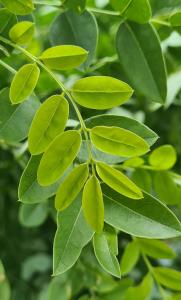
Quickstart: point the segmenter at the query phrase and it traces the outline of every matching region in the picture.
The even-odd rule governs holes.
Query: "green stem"
[[[2,66],[13,74],[16,74],[17,71],[8,64],[3,61],[0,59],[0,65],[2,65]]]
[[[154,269],[150,263],[150,262],[147,257],[142,251],[141,254],[146,265],[148,269],[155,281],[157,285],[160,292],[160,294],[163,298],[164,300],[166,296],[165,292],[160,284],[157,280],[154,273]]]
[[[87,9],[92,12],[95,13],[99,14],[103,14],[111,16],[117,16],[117,17],[121,15],[119,14],[121,13],[109,10],[105,10],[101,9],[88,7]]]
[[[45,65],[36,57],[20,46],[1,36],[0,37],[0,41],[1,41],[7,44],[20,51],[27,57],[34,62],[35,62],[43,69],[54,79],[57,84],[61,89],[63,93],[65,93],[68,97],[76,113],[80,123],[82,131],[84,132],[84,135],[86,139],[87,146],[89,157],[89,161],[93,164],[94,161],[93,158],[91,150],[91,147],[86,127],[83,119],[79,110],[70,93],[66,88],[63,83],[59,80],[58,79],[54,73]],[[13,71],[13,69],[8,65],[3,62],[4,66],[4,67],[9,68],[9,70]]]
[[[44,5],[45,7],[45,5],[49,6],[60,7],[61,3],[60,1],[54,2],[53,3],[49,1],[38,1],[34,0],[33,3],[36,5]]]
[[[163,21],[159,19],[151,19],[150,22],[162,25],[164,26],[171,27],[170,23],[165,21]]]

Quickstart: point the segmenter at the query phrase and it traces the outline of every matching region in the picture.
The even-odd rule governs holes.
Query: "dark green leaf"
[[[137,93],[142,95],[153,101],[161,103],[165,102],[166,98],[167,90],[166,71],[160,44],[159,40],[156,33],[151,25],[149,24],[140,25],[135,23],[127,23],[121,24],[117,34],[116,44],[121,66],[129,81]],[[131,67],[129,66],[131,61]]]
[[[50,39],[53,45],[60,45],[58,44],[67,45],[75,45],[79,46],[83,48],[89,52],[87,59],[80,68],[88,68],[92,61],[93,60],[97,44],[98,34],[98,30],[96,20],[92,13],[85,11],[80,15],[72,11],[65,11],[56,17],[51,27],[50,32]]]
[[[81,198],[80,196],[64,211],[58,213],[58,223],[57,221],[58,226],[54,242],[54,254],[53,252],[54,262],[53,270],[54,275],[58,275],[63,273],[73,266],[77,260],[83,248],[91,239],[93,235],[93,232],[87,224],[84,218],[81,206]]]
[[[123,196],[105,186],[102,187],[103,191],[105,208],[105,221],[112,226],[118,229],[128,233],[139,237],[152,238],[161,238],[159,239],[169,238],[181,235],[181,225],[177,218],[168,208],[157,200],[157,199],[146,193],[144,193],[144,199],[137,201],[130,201],[130,199]]]

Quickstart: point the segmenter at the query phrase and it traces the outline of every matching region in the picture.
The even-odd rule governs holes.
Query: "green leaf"
[[[154,188],[157,196],[160,200],[169,205],[174,205],[180,202],[179,191],[179,190],[170,173],[166,172],[167,171],[164,171],[160,172],[156,172],[153,177]]]
[[[23,140],[27,137],[30,125],[34,116],[34,115],[40,104],[38,100],[35,96],[31,97],[25,102],[21,104],[17,105],[11,105],[11,103],[9,97],[9,88],[4,88],[4,89],[0,91],[0,108],[1,106],[0,115],[0,140],[2,140],[7,143],[17,143]]]
[[[111,5],[114,9],[114,10],[119,11],[122,16],[124,13],[130,5],[133,0],[121,0],[123,1],[115,0],[109,0]]]
[[[60,45],[62,46],[57,46],[49,48],[42,53],[40,57],[40,58],[44,63],[46,65],[51,69],[58,70],[67,70],[75,68],[82,64],[86,59],[88,54],[88,52],[84,49],[78,46],[72,45]]]
[[[147,24],[141,25],[134,23],[127,23],[121,24],[117,34],[116,43],[117,50],[119,57],[121,66],[129,82],[135,90],[135,92],[155,102],[163,103],[166,99],[167,89],[166,73],[164,61],[162,52],[159,40],[155,31],[152,26],[153,25]],[[130,65],[130,60],[131,62],[131,68]]]
[[[125,296],[124,300],[144,300],[148,299],[152,291],[153,287],[153,280],[151,274],[148,273],[143,279],[141,283],[137,286],[135,287],[131,287],[125,292]]]
[[[178,11],[174,13],[170,16],[169,21],[172,27],[181,27],[181,11]]]
[[[169,247],[169,245],[162,241],[150,239],[145,239],[141,238],[137,239],[137,240],[142,251],[143,252],[147,255],[157,259],[161,259],[163,258],[167,259],[171,259],[175,257],[176,255],[174,251]]]
[[[80,196],[64,211],[58,213],[58,223],[57,221],[58,226],[57,231],[55,236],[53,254],[54,261],[53,271],[54,275],[58,275],[63,273],[72,267],[75,263],[80,255],[83,248],[91,239],[93,235],[93,232],[87,224],[84,218],[81,206],[81,198]]]
[[[153,269],[154,273],[154,274],[159,283],[160,283],[164,286],[174,290],[181,291],[181,272],[169,268],[161,267],[157,267]]]
[[[26,227],[35,227],[39,226],[44,223],[48,215],[48,204],[46,203],[42,203],[40,204],[21,204],[21,206],[19,212],[19,220],[22,225]]]
[[[70,130],[63,133],[57,136],[49,146],[43,155],[38,169],[37,176],[38,181],[40,185],[45,186],[52,184],[58,180],[58,179],[72,163],[76,156],[79,150],[81,142],[81,137],[79,132],[74,130]]]
[[[0,2],[10,11],[15,14],[20,15],[25,15],[29,14],[33,11],[34,7],[32,0],[1,0]]]
[[[127,275],[134,267],[138,261],[140,254],[139,246],[137,242],[135,241],[131,241],[133,242],[128,243],[124,251],[123,255],[121,259],[121,263],[120,265],[121,269],[121,273],[124,275]]]
[[[9,283],[7,278],[6,277],[5,271],[2,263],[0,259],[0,296],[1,300],[10,300],[11,296],[11,292]]]
[[[61,211],[68,207],[81,191],[86,181],[89,174],[88,164],[82,164],[78,166],[65,178],[65,179],[63,183],[60,186],[56,194],[55,202],[55,206],[58,211]]]
[[[99,181],[96,177],[95,175],[92,175],[87,182],[84,188],[83,193],[82,204],[84,215],[89,225],[97,232],[101,232],[103,228],[104,224],[104,206],[103,202],[102,193]]]
[[[63,3],[66,7],[71,9],[80,14],[85,8],[86,2],[86,0],[63,0]]]
[[[68,119],[69,111],[69,107],[68,103],[66,99],[60,95],[53,95],[44,102],[40,107],[35,116],[31,125],[28,138],[29,149],[32,155],[38,154],[45,151],[46,149],[56,136],[64,131]]]
[[[19,201],[29,204],[40,203],[44,201],[49,198],[55,194],[60,184],[68,174],[71,170],[72,168],[70,167],[61,178],[60,180],[52,185],[45,187],[40,186],[37,181],[37,170],[41,159],[41,155],[37,155],[39,156],[32,156],[29,161],[21,177],[19,185],[18,192]]]
[[[150,20],[152,13],[150,4],[148,0],[132,0],[125,13],[124,16],[129,19],[129,20],[134,21],[141,24],[146,23]]]
[[[96,19],[92,13],[88,11],[84,11],[81,15],[76,13],[72,11],[65,11],[57,16],[52,25],[50,31],[50,40],[53,45],[76,45],[81,47],[88,51],[88,56],[86,60],[80,68],[83,69],[87,69],[91,63],[94,58],[94,55],[96,50],[98,38],[98,31]]]
[[[85,120],[86,127],[88,128],[92,128],[98,126],[114,126],[122,128],[129,130],[143,138],[150,146],[154,144],[157,141],[158,137],[156,133],[150,129],[150,128],[134,119],[129,118],[129,117],[113,115],[109,114],[111,115],[101,115],[95,116]]]
[[[85,107],[93,109],[99,109],[97,110],[112,108],[112,107],[120,105],[129,99],[132,95],[133,91],[129,85],[124,82],[112,77],[106,76],[92,76],[84,78],[77,80],[71,89],[72,95],[77,103]]]
[[[141,190],[125,175],[121,172],[109,166],[104,163],[98,162],[96,165],[96,169],[98,174],[103,181],[104,182],[113,189],[119,193],[124,195],[132,199],[139,199],[143,197]]]
[[[144,159],[140,157],[133,157],[131,158],[130,158],[124,161],[123,166],[127,167],[136,168],[140,167],[140,166],[144,165]]]
[[[132,181],[143,190],[149,193],[151,192],[152,183],[152,179],[150,174],[147,170],[141,169],[138,169],[134,170],[134,171],[131,176]]]
[[[17,21],[16,16],[5,8],[1,8],[0,11],[0,34],[5,37],[8,37],[9,31],[14,24],[16,24]]]
[[[173,213],[164,205],[151,195],[144,193],[144,198],[139,201],[131,201],[127,198],[119,194],[108,187],[103,185],[103,191],[105,210],[105,221],[112,226],[127,233],[135,236],[149,238],[164,239],[179,236],[181,235],[181,224]]]
[[[121,128],[117,127],[97,126],[93,128],[92,128],[90,132],[90,135],[92,143],[100,150],[107,153],[120,156],[126,157],[137,156],[146,153],[149,149],[149,145],[140,137],[134,133],[128,130]]]
[[[26,64],[18,70],[18,71],[14,77],[10,87],[10,97],[12,104],[15,104],[23,102],[27,98],[31,95],[36,86],[39,77],[40,71],[36,64]]]
[[[116,256],[118,251],[118,249],[115,254],[114,247],[114,239],[118,240],[117,239],[117,237],[116,232],[112,231],[107,231],[105,230],[101,233],[95,233],[93,241],[94,249],[95,254],[100,264],[107,272],[116,277],[120,278],[121,276],[120,268],[119,263]]]
[[[161,170],[166,170],[172,168],[176,162],[176,160],[177,158],[175,149],[170,145],[164,145],[157,148],[153,151],[152,152],[149,157],[149,161],[150,165],[154,167],[154,169]]]
[[[14,25],[11,29],[9,33],[9,35],[12,41],[18,44],[23,45],[29,43],[32,39],[34,34],[35,26],[34,28],[34,23],[27,21],[23,21]]]

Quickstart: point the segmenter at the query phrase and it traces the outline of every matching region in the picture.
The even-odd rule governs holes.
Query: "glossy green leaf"
[[[137,286],[133,287],[131,287],[126,291],[124,300],[144,300],[149,299],[151,293],[153,288],[153,279],[151,275],[151,274],[148,273],[143,279],[141,283]]]
[[[134,171],[131,176],[132,181],[143,190],[149,193],[151,192],[152,183],[152,179],[150,174],[147,170],[141,169],[138,169],[134,170]]]
[[[12,41],[18,44],[22,45],[26,44],[32,40],[34,33],[34,28],[35,30],[34,23],[27,21],[23,21],[14,25],[9,32],[9,35]]]
[[[70,130],[72,131],[67,131],[57,136],[49,146],[43,155],[38,169],[37,176],[38,181],[40,185],[45,186],[50,185],[57,181],[58,179],[72,163],[76,156],[79,150],[81,142],[81,137],[79,132],[74,130]]]
[[[53,45],[76,45],[81,47],[88,51],[88,56],[86,60],[80,68],[84,69],[88,68],[92,61],[93,60],[96,49],[98,37],[98,31],[96,19],[92,13],[88,11],[84,11],[81,15],[76,13],[72,11],[65,11],[57,16],[52,25],[50,31],[50,40]]]
[[[129,85],[122,81],[112,77],[106,76],[92,76],[84,78],[77,80],[71,89],[72,95],[77,103],[85,107],[93,109],[99,109],[97,110],[112,108],[112,107],[120,105],[129,99],[132,95],[133,91]]]
[[[66,99],[60,95],[54,95],[47,99],[40,107],[35,116],[31,125],[28,138],[29,149],[32,155],[38,154],[45,151],[46,149],[56,136],[63,132],[65,128],[67,121],[69,113],[69,107],[68,103]]]
[[[154,274],[156,278],[162,285],[174,290],[181,291],[181,272],[169,268],[161,267],[158,267],[154,268]]]
[[[115,0],[109,0],[112,7],[117,11],[119,11],[122,16],[124,13],[130,5],[133,0],[121,0],[123,1]]]
[[[91,239],[93,235],[93,232],[87,224],[84,218],[81,205],[81,198],[80,196],[64,211],[58,213],[58,223],[57,221],[58,226],[57,231],[55,236],[53,254],[54,261],[53,262],[53,271],[54,275],[58,275],[63,273],[73,266],[77,260],[83,248]]]
[[[1,8],[0,11],[0,34],[5,37],[8,37],[9,31],[14,24],[16,24],[17,21],[16,16],[5,8]]]
[[[54,184],[47,187],[43,187],[38,184],[37,179],[37,170],[41,159],[41,155],[37,155],[39,156],[32,156],[29,161],[20,179],[19,187],[18,189],[18,193],[19,201],[29,204],[39,203],[43,202],[55,194],[60,184],[65,178],[68,175],[72,168],[70,167],[60,179],[55,183]]]
[[[115,155],[119,155],[124,157],[128,157],[140,155],[146,153],[149,149],[149,145],[140,137],[134,133],[128,130],[122,128],[110,126],[111,127],[103,126],[97,126],[93,128],[92,128],[90,132],[90,135],[92,143],[100,150],[107,153]]]
[[[175,149],[170,145],[164,145],[157,148],[153,151],[152,152],[149,157],[149,161],[150,165],[154,167],[154,169],[161,170],[166,170],[172,168],[176,162],[176,160],[177,158]]]
[[[160,172],[156,172],[153,177],[154,188],[157,196],[160,200],[169,205],[174,205],[180,202],[179,191],[179,190],[170,173],[166,172],[167,171],[164,171]]]
[[[33,11],[34,7],[32,0],[1,0],[1,3],[10,11],[15,14],[20,15],[25,15],[29,14]]]
[[[145,254],[154,258],[162,259],[171,259],[175,257],[176,256],[175,252],[171,249],[167,243],[162,241],[150,239],[147,239],[139,238],[138,241],[139,244],[141,249]]]
[[[143,197],[141,190],[125,175],[121,172],[109,166],[104,163],[98,162],[96,165],[96,169],[98,174],[103,181],[105,183],[113,189],[119,193],[128,197],[132,199],[139,199]]]
[[[92,128],[98,126],[114,126],[122,128],[129,130],[143,138],[150,146],[154,144],[157,141],[158,137],[156,133],[150,129],[150,128],[134,119],[129,118],[129,117],[113,115],[109,114],[110,115],[101,115],[95,116],[85,120],[86,127],[88,128]]]
[[[100,184],[97,178],[93,175],[94,176],[90,177],[85,186],[83,192],[82,205],[84,214],[87,221],[90,226],[97,232],[101,232],[103,228],[104,224],[104,207],[102,195]]]
[[[102,233],[95,233],[93,241],[94,249],[95,254],[100,264],[107,272],[116,277],[120,278],[121,276],[120,268],[119,263],[116,256],[118,253],[113,251],[114,247],[114,245],[112,245],[112,236],[110,239],[110,235],[114,235],[117,240],[117,237],[116,232],[112,231],[113,232],[104,230]],[[114,239],[113,242],[114,244]]]
[[[150,20],[152,14],[151,9],[151,8],[150,4],[148,0],[132,0],[130,4],[125,12],[124,16],[129,19],[129,20],[134,21],[141,24],[146,23]]]
[[[43,224],[47,217],[48,213],[48,204],[46,203],[43,203],[39,204],[22,204],[19,211],[19,220],[22,225],[26,227],[36,227],[41,225],[42,224]]]
[[[40,57],[40,58],[44,63],[46,65],[50,68],[56,70],[66,70],[75,68],[82,64],[86,59],[88,54],[88,52],[84,49],[78,46],[72,45],[62,45],[60,46],[56,46],[49,48],[42,53]]]
[[[127,198],[119,194],[106,186],[101,187],[103,191],[105,210],[105,222],[116,228],[125,232],[132,235],[140,237],[151,238],[164,239],[179,236],[181,235],[181,224],[173,213],[164,205],[151,195],[144,193],[144,198],[139,201],[131,201]]]
[[[147,24],[141,25],[134,23],[127,23],[121,24],[117,34],[116,43],[117,51],[119,56],[121,67],[125,74],[128,79],[128,81],[135,90],[135,92],[155,102],[163,103],[166,99],[167,89],[166,73],[164,61],[160,44],[159,40],[151,24]],[[130,60],[131,62],[131,68],[130,65]]]
[[[56,194],[55,201],[55,206],[58,211],[61,211],[68,207],[81,191],[86,181],[89,174],[88,164],[82,164],[78,166],[65,178],[65,179],[63,183],[60,186]]]
[[[34,116],[34,115],[40,104],[38,100],[35,96],[31,96],[27,101],[18,105],[11,105],[11,103],[9,97],[9,88],[4,88],[4,89],[0,91],[0,104],[1,108],[0,113],[0,140],[2,140],[7,143],[15,143],[19,142],[23,140],[27,137],[30,125]]]
[[[128,274],[134,267],[138,261],[140,254],[139,246],[137,242],[135,241],[131,241],[133,242],[128,243],[124,251],[123,255],[121,259],[121,263],[120,265],[121,269],[121,273],[124,275]]]
[[[12,104],[15,104],[20,103],[27,99],[32,93],[36,86],[39,77],[40,71],[36,64],[26,64],[18,70],[18,71],[14,77],[10,87],[10,97]]]

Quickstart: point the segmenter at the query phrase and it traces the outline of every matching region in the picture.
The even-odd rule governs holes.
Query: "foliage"
[[[120,0],[101,1],[85,0],[43,1],[0,0],[0,7],[0,126],[1,158],[3,175],[0,179],[2,190],[2,209],[0,239],[9,241],[10,247],[5,246],[0,255],[2,262],[0,266],[0,300],[25,299],[27,292],[30,299],[46,300],[91,299],[119,300],[180,299],[181,273],[175,269],[174,261],[177,257],[176,245],[180,243],[181,225],[179,220],[181,213],[181,188],[179,138],[179,126],[174,120],[180,110],[180,93],[181,1],[174,1],[134,0]],[[15,257],[11,247],[17,256],[17,262],[13,265]],[[18,197],[16,192],[19,180]],[[52,268],[54,278],[50,277]],[[53,247],[53,264],[51,260]],[[15,204],[16,197],[20,201]]]

